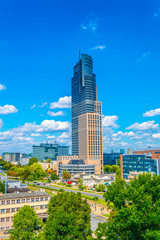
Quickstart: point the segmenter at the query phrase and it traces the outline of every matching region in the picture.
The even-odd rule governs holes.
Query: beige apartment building
[[[50,195],[44,192],[39,192],[41,191],[37,192],[33,192],[13,193],[4,194],[0,195],[0,231],[1,233],[4,231],[10,230],[12,227],[12,221],[14,216],[18,211],[19,209],[25,205],[29,205],[30,206],[34,209],[37,214],[38,217],[43,219],[47,218],[47,209],[50,198]]]
[[[95,174],[102,174],[103,172],[103,140],[102,119],[102,103],[98,101],[95,101],[94,106],[95,106],[94,113],[87,113],[80,115],[79,114],[78,122],[78,126],[79,146],[79,158],[84,160],[86,164],[94,164],[95,166]]]

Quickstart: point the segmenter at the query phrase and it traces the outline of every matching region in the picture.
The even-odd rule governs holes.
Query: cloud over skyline
[[[61,108],[71,108],[71,96],[67,96],[59,98],[58,102],[54,102],[50,104],[50,109]]]
[[[48,110],[47,114],[54,117],[59,116],[65,116],[65,113],[62,111],[55,112],[49,111]]]
[[[104,45],[100,45],[96,46],[90,49],[93,50],[103,50],[107,47]]]

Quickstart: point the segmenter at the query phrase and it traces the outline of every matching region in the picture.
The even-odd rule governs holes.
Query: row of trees
[[[25,206],[20,209],[16,215],[14,215],[13,222],[13,226],[14,228],[10,235],[10,239],[15,240],[35,240],[33,239],[40,240],[72,240],[77,239],[82,240],[88,239],[89,236],[91,236],[90,215],[90,206],[88,205],[86,200],[83,200],[80,193],[74,194],[76,193],[59,192],[56,196],[52,197],[48,206],[48,217],[47,222],[43,225],[41,221],[38,219],[36,214],[33,209],[29,206]]]
[[[45,177],[46,175],[46,174],[41,165],[37,163],[33,163],[32,165],[20,166],[12,166],[9,171],[8,169],[7,175],[10,176],[15,177],[19,177],[23,179],[24,180],[39,180]]]

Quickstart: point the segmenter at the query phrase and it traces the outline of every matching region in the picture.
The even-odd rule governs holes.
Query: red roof
[[[73,182],[72,181],[68,181],[67,184],[72,184]]]

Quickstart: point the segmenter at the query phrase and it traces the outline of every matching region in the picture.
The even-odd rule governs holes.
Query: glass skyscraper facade
[[[81,58],[78,63],[74,66],[74,75],[72,79],[72,155],[79,155],[78,130],[78,116],[83,114],[86,113],[94,113],[95,106],[94,102],[96,101],[96,78],[94,73],[93,72],[93,63],[92,59],[89,55],[83,54],[81,54]]]
[[[82,54],[78,62],[74,67],[74,75],[72,79],[72,155],[76,155],[85,162],[86,165],[95,165],[95,174],[101,174],[103,171],[103,144],[102,121],[102,103],[97,100],[96,76],[93,72],[93,63],[92,58],[88,55]]]

